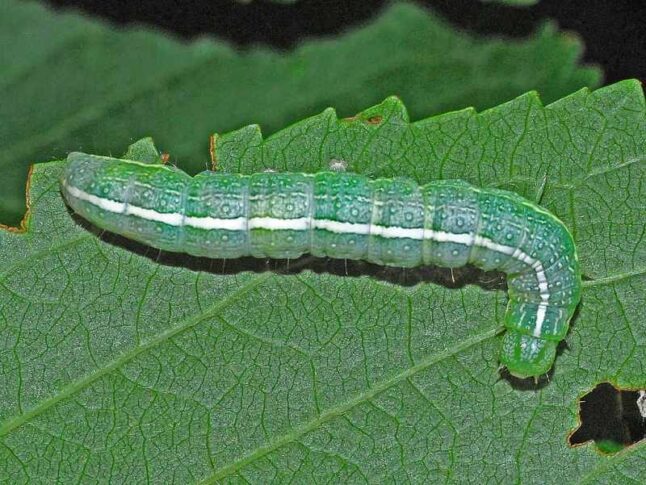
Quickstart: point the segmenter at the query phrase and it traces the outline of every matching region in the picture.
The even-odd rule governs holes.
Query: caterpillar
[[[434,181],[421,186],[406,177],[370,179],[357,173],[326,171],[313,174],[265,172],[246,175],[205,171],[193,177],[172,166],[72,153],[59,181],[64,199],[73,210],[96,226],[160,249],[214,258],[236,258],[244,256],[263,258],[295,258],[307,253],[322,257],[358,259],[382,265],[405,267],[432,265],[454,268],[470,263],[484,270],[497,269],[507,274],[509,301],[504,319],[505,333],[498,358],[511,374],[520,378],[536,377],[548,372],[555,359],[558,342],[564,339],[581,293],[581,275],[573,238],[561,221],[544,209],[514,193],[497,189],[476,188],[461,180]]]

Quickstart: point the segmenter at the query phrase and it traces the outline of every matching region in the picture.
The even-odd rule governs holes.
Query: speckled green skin
[[[553,215],[522,197],[506,191],[476,188],[462,181],[437,181],[421,186],[408,179],[370,179],[353,173],[321,172],[313,175],[293,173],[260,173],[245,175],[205,172],[192,177],[173,167],[112,159],[72,153],[62,179],[62,191],[69,205],[80,215],[100,227],[161,249],[215,258],[235,258],[246,255],[275,258],[294,258],[306,253],[334,258],[361,259],[382,265],[408,267],[423,265],[458,267],[470,263],[485,270],[500,270],[508,274],[509,302],[504,323],[508,330],[503,339],[500,360],[514,375],[521,377],[537,376],[551,369],[558,343],[566,336],[569,321],[580,299],[580,272],[573,239],[563,224]],[[477,236],[493,243],[517,249],[542,264],[549,292],[539,338],[534,335],[541,296],[536,271],[516,257],[474,244],[438,241],[431,238],[384,237],[372,233],[338,232],[316,227],[301,230],[254,228],[246,230],[202,229],[185,224],[173,225],[149,220],[145,217],[116,212],[121,206],[112,202],[182,217],[255,220],[262,218],[285,220],[302,219],[309,222],[330,221],[360,226],[427,230],[452,235]],[[115,205],[115,210],[107,210],[71,194],[70,186]]]

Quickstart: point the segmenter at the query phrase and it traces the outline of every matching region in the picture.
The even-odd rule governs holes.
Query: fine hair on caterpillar
[[[279,259],[244,257],[232,259],[218,259],[193,256],[183,253],[160,250],[112,232],[98,228],[68,208],[73,219],[86,230],[97,234],[100,239],[108,245],[121,248],[165,266],[185,268],[194,271],[208,272],[217,275],[234,275],[246,272],[259,273],[269,272],[290,275],[295,275],[307,271],[317,274],[327,274],[351,278],[368,277],[378,281],[404,287],[413,287],[424,284],[435,284],[451,289],[458,289],[473,285],[485,291],[507,291],[505,275],[498,271],[484,271],[472,265],[452,269],[435,266],[422,266],[411,268],[379,265],[360,260],[337,259],[325,257],[318,257],[307,254],[295,259]]]

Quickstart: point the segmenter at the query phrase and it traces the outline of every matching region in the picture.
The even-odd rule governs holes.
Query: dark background
[[[306,37],[329,36],[363,23],[378,15],[389,2],[382,0],[301,0],[293,4],[273,3],[267,0],[255,0],[246,4],[233,1],[206,0],[49,0],[49,4],[56,6],[74,6],[90,14],[100,16],[118,24],[143,23],[168,31],[187,39],[203,34],[212,34],[243,47],[252,44],[265,44],[280,49],[289,49]],[[599,64],[604,72],[606,85],[629,77],[646,81],[646,2],[635,0],[543,0],[533,7],[514,7],[475,0],[419,0],[414,3],[431,8],[456,27],[474,33],[526,37],[547,19],[554,19],[560,28],[576,32],[585,43],[584,62]]]
[[[329,36],[367,22],[381,12],[389,2],[382,0],[301,0],[293,4],[282,4],[259,0],[244,4],[233,1],[205,0],[139,0],[134,2],[125,0],[49,0],[48,4],[59,7],[75,7],[91,15],[99,16],[120,25],[136,23],[149,25],[172,33],[187,40],[208,33],[243,48],[256,44],[263,44],[288,51],[305,38]],[[520,37],[528,36],[547,20],[555,20],[560,29],[576,32],[585,44],[583,63],[596,63],[603,69],[605,85],[630,77],[646,81],[646,2],[636,0],[543,0],[533,7],[513,7],[474,0],[416,0],[417,4],[432,9],[455,27],[475,34]],[[582,399],[581,426],[570,438],[571,444],[583,443],[589,440],[609,440],[627,445],[644,438],[645,423],[636,409],[637,392],[623,392],[618,400],[614,387],[602,384]]]

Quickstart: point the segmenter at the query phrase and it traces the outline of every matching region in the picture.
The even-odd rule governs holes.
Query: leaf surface
[[[344,120],[327,110],[264,139],[256,125],[215,137],[214,153],[219,170],[251,172],[267,169],[315,171],[326,168],[332,159],[347,161],[349,169],[373,176],[406,175],[422,183],[437,178],[460,178],[484,187],[504,187],[539,201],[573,229],[586,279],[582,303],[549,381],[536,386],[500,376],[497,358],[506,293],[491,273],[456,271],[454,283],[449,272],[434,268],[403,272],[363,264],[304,259],[292,262],[245,260],[227,262],[164,255],[110,235],[101,236],[66,211],[56,182],[64,161],[35,165],[30,182],[31,213],[24,232],[0,230],[0,439],[0,475],[12,482],[36,481],[193,482],[373,482],[377,481],[547,483],[639,483],[646,456],[644,441],[609,457],[600,455],[591,444],[569,448],[567,436],[577,425],[577,399],[603,380],[625,388],[646,388],[646,307],[646,244],[643,237],[646,193],[646,111],[640,83],[627,81],[592,92],[585,89],[545,107],[534,92],[478,114],[471,108],[411,123],[401,102],[395,97]]]
[[[4,184],[0,206],[0,223],[17,224],[24,212],[24,187],[28,165],[38,160],[50,160],[78,150],[100,154],[120,154],[125,146],[141,136],[153,136],[162,150],[169,150],[192,173],[202,170],[208,147],[205,142],[212,131],[226,131],[256,121],[269,133],[333,104],[342,115],[349,115],[396,93],[412,108],[415,118],[464,106],[490,107],[534,88],[549,102],[584,86],[596,86],[601,78],[598,70],[577,65],[583,47],[575,37],[556,32],[550,24],[524,41],[479,38],[454,31],[430,12],[409,4],[395,4],[365,27],[355,29],[333,40],[307,40],[291,52],[278,53],[258,46],[242,51],[208,37],[187,44],[138,27],[119,31],[70,13],[54,13],[35,3],[0,0],[0,120],[0,163]]]

